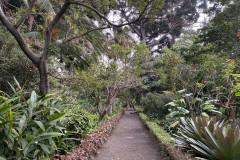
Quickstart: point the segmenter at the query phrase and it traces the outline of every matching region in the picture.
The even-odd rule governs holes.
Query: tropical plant
[[[206,117],[194,117],[190,119],[182,119],[182,125],[180,125],[180,129],[176,137],[176,141],[179,146],[189,149],[193,151],[198,155],[205,158],[213,160],[236,160],[240,159],[240,131],[238,127],[234,129],[228,126],[228,123],[223,121],[216,121],[216,118],[214,117],[210,120]]]
[[[168,103],[168,104],[165,105],[168,106],[169,106],[169,112],[170,112],[167,116],[167,118],[171,118],[172,119],[174,117],[184,117],[190,114],[189,110],[186,109],[187,105],[184,98],[186,98],[193,95],[191,94],[193,93],[186,94],[182,94],[185,93],[185,90],[179,90],[181,91],[176,91],[181,94],[180,99],[173,100],[173,101]]]
[[[58,140],[57,137],[62,136],[62,137],[66,136],[70,134],[70,132],[64,132],[65,128],[59,125],[59,119],[64,117],[66,113],[58,111],[58,107],[62,106],[61,98],[53,94],[49,94],[39,97],[33,90],[29,99],[26,99],[27,94],[23,92],[18,82],[16,81],[19,91],[17,92],[13,86],[10,87],[15,91],[13,95],[9,96],[3,93],[0,97],[0,145],[1,149],[0,152],[0,156],[10,160],[13,159],[19,160],[22,159],[32,159],[47,158],[51,156],[58,147],[63,141],[59,142],[59,138]]]

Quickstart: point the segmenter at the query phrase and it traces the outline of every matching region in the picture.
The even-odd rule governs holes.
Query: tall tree
[[[72,83],[82,86],[83,90],[87,91],[90,95],[90,97],[94,102],[98,112],[100,116],[98,120],[102,120],[107,113],[111,114],[115,107],[115,102],[116,98],[121,91],[126,88],[130,88],[140,86],[142,81],[139,74],[145,73],[141,65],[144,62],[148,60],[150,56],[150,52],[145,44],[141,43],[139,45],[133,42],[127,40],[121,39],[124,37],[118,37],[118,40],[115,39],[113,43],[107,48],[107,53],[100,63],[92,64],[86,71],[84,70],[77,72],[76,78],[72,78]]]
[[[240,56],[240,43],[239,39],[240,27],[239,28],[240,22],[240,3],[238,0],[228,1],[218,0],[213,3],[213,7],[209,8],[209,14],[214,16],[207,26],[202,29],[201,36],[202,40],[206,43],[212,43],[212,48],[215,53],[227,55],[231,58],[235,58]]]
[[[68,42],[81,37],[91,32],[108,28],[115,27],[120,27],[131,24],[138,21],[143,17],[155,7],[155,0],[151,0],[145,1],[138,5],[138,16],[128,22],[124,22],[117,24],[114,23],[109,20],[106,15],[107,12],[116,6],[117,1],[113,0],[109,1],[102,0],[96,1],[87,1],[67,0],[63,0],[58,2],[54,1],[38,0],[30,0],[26,9],[24,5],[25,10],[19,19],[16,14],[12,14],[8,7],[9,3],[2,1],[0,3],[0,19],[2,23],[7,29],[15,38],[18,44],[24,53],[33,63],[38,69],[40,77],[40,81],[39,88],[41,94],[47,94],[50,90],[50,84],[48,66],[48,60],[51,53],[52,46],[55,32],[57,33],[56,27],[59,21],[65,22],[70,19],[77,15],[80,16],[90,15],[99,22],[99,27],[88,30],[84,30],[80,33],[73,37],[67,37],[64,42]],[[44,32],[44,40],[43,51],[39,52],[33,49],[33,47],[25,37],[23,27],[26,19],[35,19],[35,17],[28,16],[36,12],[38,15],[42,15],[42,20],[44,24],[42,28],[42,32]],[[41,11],[36,8],[36,4],[40,5],[47,2],[50,4],[57,3],[60,9],[55,13],[49,14],[44,7]],[[75,14],[71,12],[70,6],[75,7],[79,9],[79,13]],[[128,1],[130,5],[137,3],[134,1]],[[37,28],[34,29],[37,30]]]
[[[183,28],[188,26],[193,23],[197,21],[199,14],[197,10],[197,5],[199,1],[195,0],[165,0],[163,6],[156,11],[157,18],[153,17],[146,18],[141,20],[136,23],[130,25],[131,30],[138,36],[141,41],[145,41],[146,43],[152,51],[160,51],[160,49],[166,46],[170,47],[171,45],[175,43],[177,37],[179,37],[182,32]],[[133,15],[131,10],[126,7],[120,7],[122,17],[127,20]]]

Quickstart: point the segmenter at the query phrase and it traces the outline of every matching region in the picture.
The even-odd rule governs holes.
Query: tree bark
[[[107,113],[107,111],[105,109],[102,114],[99,114],[99,121],[102,121],[105,116]]]
[[[116,98],[115,96],[112,106],[112,110],[115,111],[116,107]]]
[[[237,123],[236,122],[236,118],[234,109],[235,107],[234,106],[230,106],[230,116],[232,120],[232,125],[231,125],[234,130],[235,128]]]
[[[40,82],[39,86],[40,94],[42,95],[47,94],[50,90],[50,82],[49,78],[48,69],[47,61],[45,60],[41,61],[43,60],[41,60],[38,66],[39,73],[40,77]]]
[[[27,32],[31,32],[32,30],[34,19],[34,15],[32,15],[30,14],[28,18],[28,21]]]

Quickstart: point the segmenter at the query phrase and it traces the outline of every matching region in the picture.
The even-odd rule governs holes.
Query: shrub
[[[66,111],[68,113],[67,117],[66,115],[62,121],[62,123],[66,128],[68,130],[76,132],[75,137],[82,138],[92,133],[99,124],[98,117],[98,115],[91,114],[84,110],[79,107],[81,106],[74,106],[70,108],[65,108],[65,113]]]
[[[234,130],[228,126],[227,122],[222,121],[222,122],[218,121],[217,123],[215,117],[210,120],[207,119],[207,117],[193,117],[192,119],[186,120],[182,120],[182,125],[180,127],[179,135],[176,137],[178,145],[192,150],[203,157],[213,160],[236,160],[240,159],[240,131],[238,127]]]
[[[179,149],[174,147],[175,142],[167,132],[156,123],[152,121],[150,121],[148,117],[144,114],[143,113],[139,113],[140,118],[143,122],[149,129],[157,138],[159,140],[161,149],[168,155],[170,159],[175,160],[191,160],[192,158],[190,154],[186,154],[184,153]]]
[[[143,122],[145,125],[148,120],[149,122],[149,119],[145,114],[141,113],[139,113],[140,118]]]
[[[142,108],[140,107],[135,107],[135,111],[138,113],[142,112]]]
[[[171,137],[165,130],[160,127],[154,122],[147,121],[146,124],[149,128],[151,132],[155,135],[156,135],[156,136],[161,142],[162,143],[170,145],[173,145],[175,143],[173,139]]]
[[[15,92],[12,97],[2,94],[0,98],[0,158],[3,157],[7,159],[38,159],[43,158],[50,157],[53,153],[58,148],[57,144],[61,145],[62,142],[58,141],[57,137],[64,136],[70,133],[69,132],[63,133],[64,128],[59,125],[59,119],[65,116],[65,113],[58,110],[57,107],[61,106],[61,98],[58,97],[52,94],[48,94],[40,97],[33,91],[29,99],[24,98],[25,94],[20,90],[19,92]]]
[[[141,103],[144,107],[144,113],[147,114],[150,119],[160,119],[165,118],[165,114],[166,116],[169,112],[168,111],[168,107],[164,105],[168,103],[171,101],[171,97],[169,95],[165,94],[152,93],[148,93],[146,97],[141,99]]]

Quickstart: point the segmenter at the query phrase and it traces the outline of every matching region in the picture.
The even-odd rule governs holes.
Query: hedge
[[[142,113],[138,113],[140,118],[142,121],[148,128],[152,134],[156,136],[159,142],[161,149],[168,155],[171,160],[192,160],[194,159],[191,154],[187,153],[185,153],[180,149],[174,146],[175,142],[167,132],[156,123],[155,122],[151,122],[148,117],[144,114]]]

